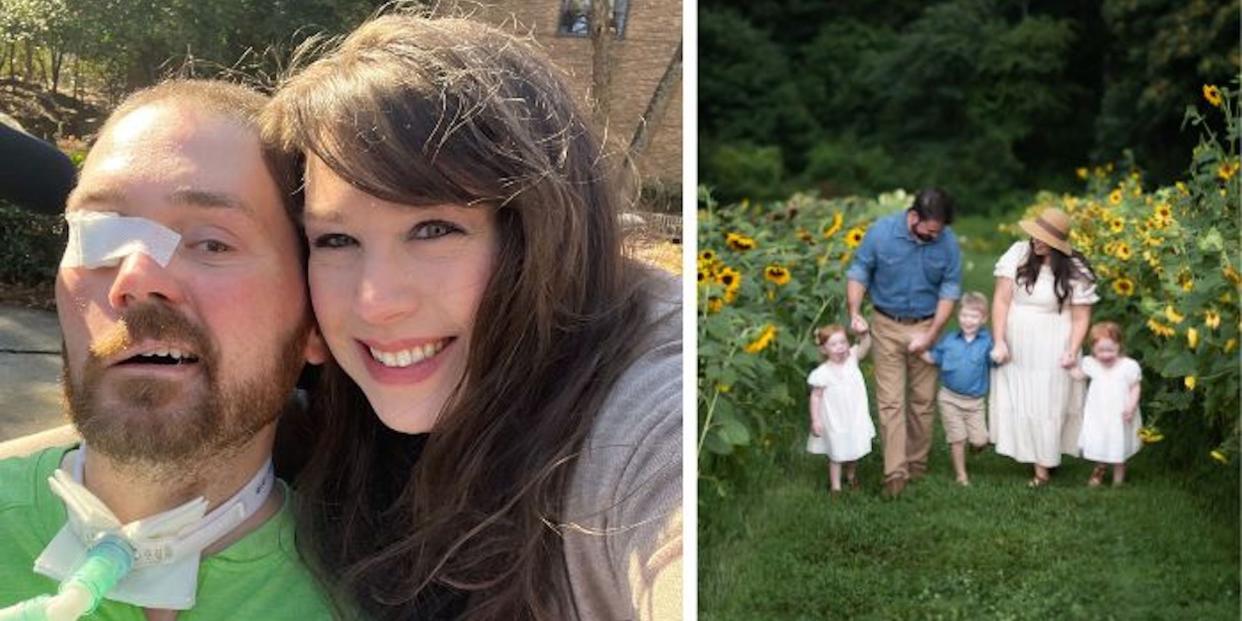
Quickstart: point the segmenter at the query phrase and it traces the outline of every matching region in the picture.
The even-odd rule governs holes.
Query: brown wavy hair
[[[1056,248],[1049,246],[1049,265],[1054,277],[1054,291],[1058,304],[1058,313],[1063,309],[1065,300],[1069,298],[1072,291],[1072,280],[1081,279],[1091,283],[1096,282],[1096,276],[1087,258],[1076,250],[1067,254]],[[1016,273],[1015,284],[1025,287],[1028,293],[1032,291],[1040,274],[1044,259],[1034,253],[1034,242],[1030,241],[1026,261],[1019,266]]]
[[[498,259],[476,314],[465,376],[429,434],[409,437],[385,428],[356,384],[330,361],[312,398],[311,421],[318,431],[309,462],[298,475],[300,544],[325,582],[368,617],[383,619],[465,616],[474,619],[563,619],[573,615],[568,593],[561,592],[565,572],[559,528],[570,469],[610,388],[633,356],[647,308],[643,271],[623,257],[617,211],[620,200],[602,151],[557,71],[527,43],[476,22],[390,14],[369,21],[281,86],[266,113],[265,134],[288,149],[316,155],[339,176],[368,194],[415,208],[446,203],[497,209]]]

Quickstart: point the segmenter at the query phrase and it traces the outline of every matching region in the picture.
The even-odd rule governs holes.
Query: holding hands
[[[869,323],[864,319],[860,313],[856,313],[851,316],[850,330],[856,334],[861,334],[869,332]]]
[[[1070,370],[1076,368],[1078,364],[1078,352],[1075,350],[1067,350],[1062,355],[1060,359],[1060,365],[1063,369]]]
[[[920,354],[925,352],[932,346],[932,335],[930,331],[925,331],[920,333],[912,340],[908,346],[908,351],[913,354]]]
[[[997,340],[992,349],[990,356],[993,362],[999,365],[1006,363],[1010,358],[1009,348],[1004,340]]]

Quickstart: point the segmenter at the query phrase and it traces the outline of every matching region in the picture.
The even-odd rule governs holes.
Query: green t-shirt
[[[230,619],[284,619],[308,621],[332,618],[330,605],[307,568],[300,561],[294,545],[294,527],[289,505],[290,492],[281,481],[285,503],[279,512],[258,528],[220,552],[203,559],[200,566],[195,608],[178,613],[178,621]],[[29,457],[0,460],[0,609],[42,594],[56,594],[58,583],[33,571],[34,561],[66,522],[66,511],[61,500],[52,493],[47,481],[71,446],[45,450]],[[132,605],[106,600],[87,620],[146,621],[142,609]]]

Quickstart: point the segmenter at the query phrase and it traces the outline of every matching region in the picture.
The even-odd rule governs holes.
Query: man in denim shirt
[[[879,219],[870,227],[847,272],[847,299],[851,329],[856,333],[872,331],[876,392],[884,449],[885,494],[894,497],[900,494],[908,480],[925,475],[930,450],[938,369],[920,356],[935,342],[960,296],[961,258],[955,236],[950,229],[954,208],[951,197],[941,189],[920,190],[909,210]],[[861,316],[861,302],[869,292],[874,312],[871,323]]]

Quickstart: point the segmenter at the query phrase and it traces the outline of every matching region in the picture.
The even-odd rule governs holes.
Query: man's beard
[[[262,371],[235,384],[221,384],[219,354],[205,331],[165,305],[145,305],[122,315],[116,326],[91,344],[80,378],[73,376],[62,348],[62,380],[71,419],[91,449],[107,456],[119,464],[149,466],[156,475],[160,465],[175,465],[174,471],[204,460],[214,461],[234,455],[258,432],[278,418],[288,400],[304,362],[303,353],[310,321],[299,321],[280,342],[275,357]],[[147,339],[190,346],[197,358],[199,376],[190,380],[197,386],[187,386],[166,378],[128,378],[112,381],[110,403],[105,406],[102,383],[107,368],[103,360]],[[170,409],[172,399],[179,399],[184,404]]]

